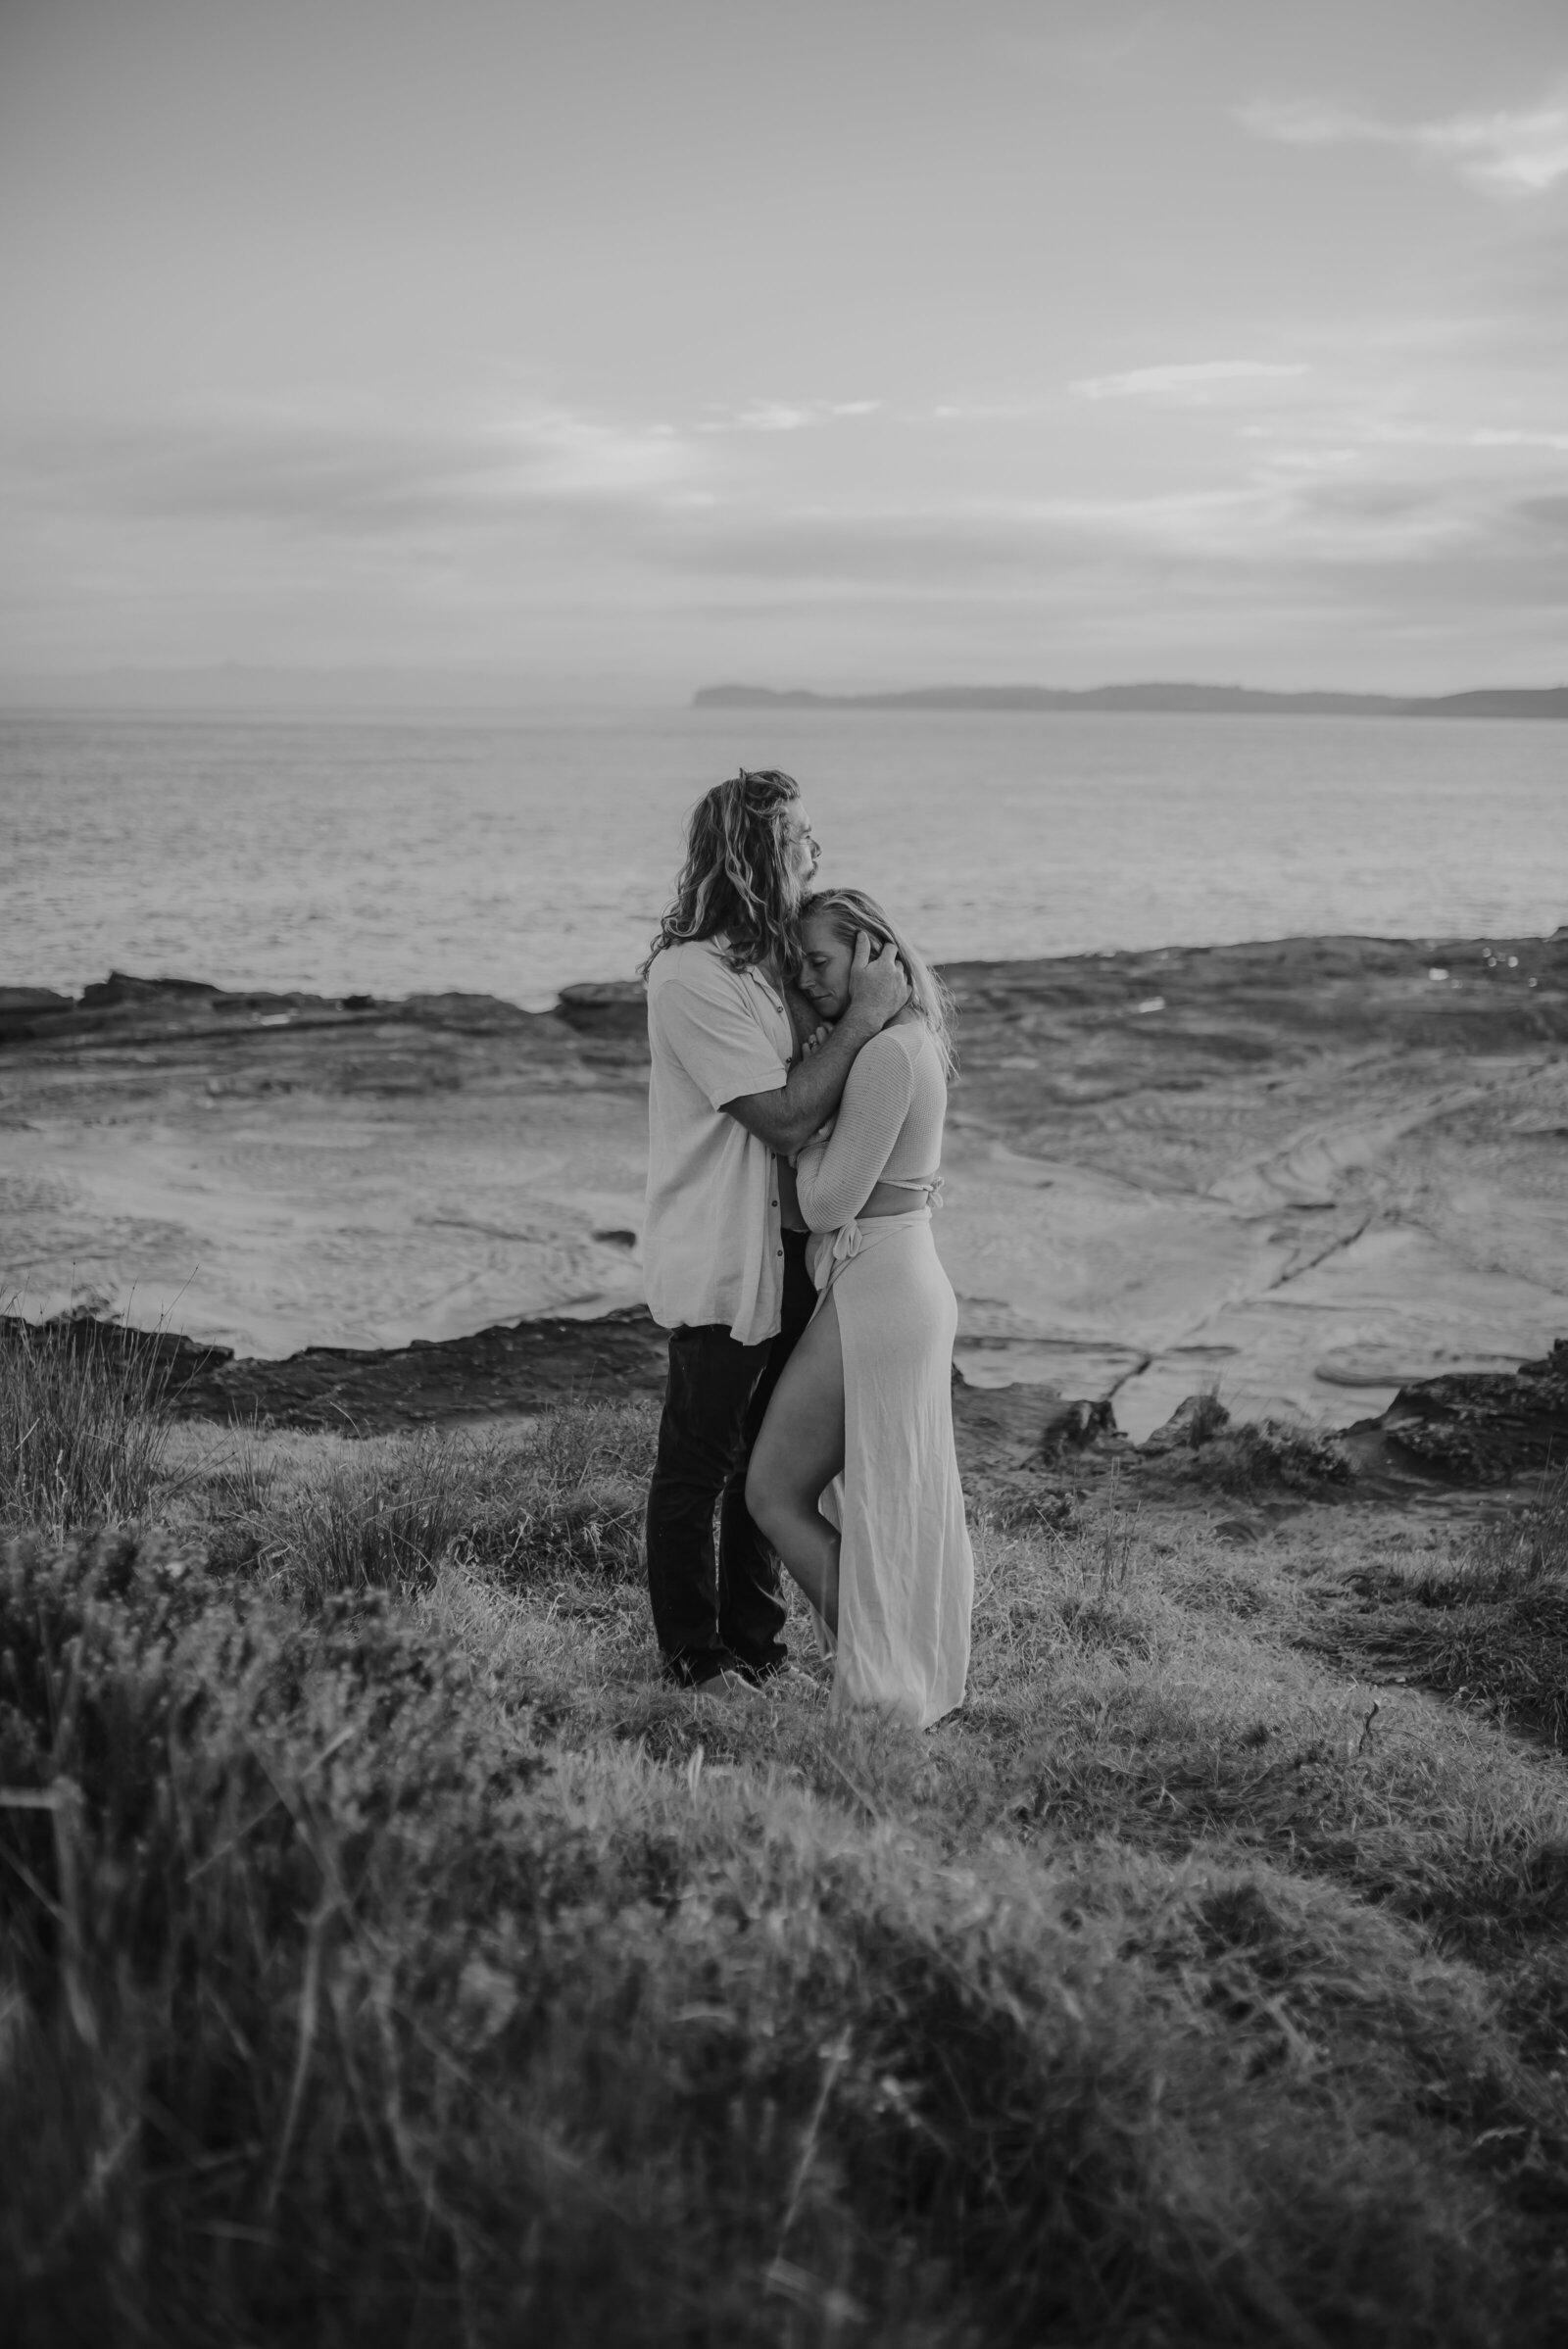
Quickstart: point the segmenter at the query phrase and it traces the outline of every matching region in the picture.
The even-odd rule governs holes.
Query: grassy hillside
[[[1066,1536],[975,1524],[979,1590],[971,1700],[927,1737],[874,1720],[835,1727],[808,1676],[745,1714],[703,1709],[657,1679],[638,1554],[652,1407],[569,1408],[511,1436],[378,1441],[163,1428],[128,1370],[12,1340],[0,1368],[0,1515],[13,1533],[0,1578],[0,2318],[19,2344],[271,2342],[979,2345],[1547,2344],[1568,2323],[1568,1795],[1560,1707],[1538,1697],[1562,1654],[1568,1549],[1560,1504],[1478,1542],[1336,1506],[1238,1550],[1198,1507],[1146,1523],[1109,1503]],[[1452,1703],[1384,1684],[1396,1672],[1466,1692]],[[86,1534],[98,1516],[136,1518],[139,1531]]]

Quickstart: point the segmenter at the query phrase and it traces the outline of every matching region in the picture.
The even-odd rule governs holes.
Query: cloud
[[[847,476],[839,435],[754,424],[716,441],[688,417],[662,423],[519,395],[470,412],[380,408],[321,394],[290,404],[216,404],[136,427],[41,425],[10,473],[9,635],[38,657],[90,643],[117,659],[180,648],[193,658],[486,659],[605,638],[644,645],[781,614],[797,642],[837,660],[846,646],[897,645],[902,626],[979,645],[993,626],[1010,664],[1040,641],[1066,643],[1085,613],[1161,644],[1187,621],[1244,645],[1302,614],[1303,642],[1357,645],[1347,612],[1387,628],[1431,610],[1452,613],[1455,645],[1503,639],[1511,614],[1522,647],[1560,623],[1566,432],[1552,408],[1476,399],[1457,416],[1348,398],[1334,370],[1245,359],[1179,363],[1086,380],[1083,399],[1125,399],[1153,425],[1165,400],[1255,400],[1227,425],[1269,424],[1285,437],[1217,441],[1204,466],[1148,476],[1020,462],[1012,444],[987,466],[932,463],[931,438],[893,433],[887,464]],[[798,402],[813,425],[875,413],[871,402]]]
[[[819,426],[841,418],[855,418],[876,414],[883,402],[871,398],[848,401],[815,400],[800,403],[759,399],[740,409],[724,409],[712,404],[709,417],[700,429],[710,432],[746,431],[791,432]]]
[[[1349,411],[1326,417],[1319,430],[1335,444],[1322,452],[1322,460],[1343,461],[1358,457],[1371,448],[1418,448],[1568,453],[1568,431],[1517,426],[1441,424]],[[1238,438],[1278,446],[1287,436],[1277,424],[1250,422],[1239,427]],[[1291,439],[1298,440],[1305,428],[1298,418],[1288,427]],[[1304,451],[1296,451],[1296,462],[1307,462]]]
[[[1559,94],[1534,110],[1462,115],[1411,124],[1390,122],[1318,101],[1253,101],[1240,111],[1238,120],[1253,135],[1292,145],[1323,147],[1356,143],[1394,146],[1447,164],[1484,192],[1512,198],[1544,194],[1568,175],[1568,94]]]
[[[1093,401],[1128,398],[1201,400],[1212,387],[1238,382],[1298,377],[1308,371],[1304,364],[1237,360],[1215,360],[1204,362],[1161,365],[1107,375],[1074,380],[1069,387],[1074,394]]]
[[[1048,403],[1037,399],[987,402],[977,401],[941,402],[928,410],[911,412],[906,420],[917,422],[979,424],[1019,421],[1036,417],[1045,413]]]
[[[1457,429],[1412,425],[1386,424],[1375,427],[1368,436],[1389,444],[1455,448],[1538,450],[1568,453],[1568,432],[1482,425]]]
[[[861,509],[799,509],[786,513],[737,510],[712,515],[666,552],[681,568],[744,579],[789,582],[850,597],[872,592],[914,603],[961,584],[1007,594],[1041,586],[1053,578],[1097,568],[1245,560],[1274,550],[1304,504],[1298,485],[1272,473],[1237,488],[1193,489],[1141,496],[1076,496]]]
[[[788,584],[852,600],[870,598],[919,602],[961,586],[1001,588],[1039,580],[1050,572],[1094,559],[1093,537],[1054,516],[940,509],[929,510],[848,512],[803,511],[784,514],[754,512],[716,518],[710,529],[691,535],[675,555],[682,569],[738,581]]]
[[[124,514],[248,519],[338,535],[370,536],[428,523],[479,524],[553,505],[679,503],[691,496],[700,467],[697,445],[663,424],[629,425],[548,406],[515,409],[476,420],[405,422],[383,416],[346,413],[327,402],[318,408],[235,409],[189,420],[34,433],[13,476],[19,489],[61,505]]]
[[[673,427],[663,424],[630,425],[610,422],[561,410],[534,410],[518,415],[474,435],[474,454],[483,471],[491,470],[485,460],[501,456],[505,465],[490,475],[498,488],[510,473],[512,485],[530,494],[659,492],[684,479],[692,469],[693,451]]]
[[[1242,609],[1251,591],[1278,596],[1292,577],[1316,594],[1326,578],[1405,577],[1419,605],[1426,572],[1456,570],[1451,595],[1460,597],[1465,563],[1506,563],[1517,575],[1497,592],[1500,610],[1519,589],[1528,607],[1545,587],[1526,540],[1544,549],[1553,535],[1568,434],[1523,425],[1355,416],[1307,416],[1285,441],[1261,441],[1244,469],[1172,488],[1104,494],[958,496],[864,506],[777,504],[741,495],[661,543],[659,559],[680,570],[834,598],[915,605],[964,589],[1011,603],[1070,578],[1118,579],[1134,603],[1157,580],[1200,580],[1215,590],[1229,578]],[[1492,592],[1477,575],[1478,610]]]

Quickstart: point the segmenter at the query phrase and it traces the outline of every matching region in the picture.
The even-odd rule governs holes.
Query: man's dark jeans
[[[776,1561],[745,1507],[746,1469],[773,1389],[815,1305],[815,1293],[805,1263],[807,1236],[786,1231],[782,1325],[777,1337],[755,1346],[740,1346],[722,1324],[680,1327],[670,1334],[668,1379],[647,1513],[647,1558],[655,1628],[666,1668],[682,1685],[697,1686],[731,1664],[755,1678],[777,1670],[788,1655],[781,1637],[786,1616]],[[719,1537],[716,1559],[712,1526],[718,1505]]]

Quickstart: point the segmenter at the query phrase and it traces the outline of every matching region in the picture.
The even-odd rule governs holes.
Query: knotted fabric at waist
[[[930,1205],[904,1212],[860,1220],[854,1217],[834,1233],[822,1232],[813,1234],[808,1259],[817,1292],[825,1292],[845,1264],[858,1254],[898,1231],[932,1221]]]

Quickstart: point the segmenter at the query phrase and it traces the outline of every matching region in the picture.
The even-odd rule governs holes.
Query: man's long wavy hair
[[[827,916],[841,942],[853,948],[858,930],[867,932],[874,952],[891,942],[909,979],[911,1005],[932,1034],[946,1074],[951,1074],[956,1059],[952,1031],[956,1014],[953,1000],[941,977],[896,926],[879,903],[865,892],[853,888],[834,888],[807,895],[798,913],[801,924],[814,915]],[[790,977],[798,978],[799,964],[791,965]]]
[[[771,961],[781,974],[795,969],[799,953],[797,903],[791,879],[787,831],[790,809],[800,797],[796,780],[779,769],[741,770],[737,776],[707,791],[689,818],[686,860],[678,876],[674,900],[666,909],[639,974],[645,980],[655,958],[664,948],[724,935],[726,959],[740,972]]]

